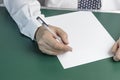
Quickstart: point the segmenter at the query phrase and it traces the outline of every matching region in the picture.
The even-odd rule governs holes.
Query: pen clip
[[[40,24],[43,24],[47,26],[50,26],[48,24],[44,22],[42,18],[38,17],[36,19],[40,22],[42,23]]]

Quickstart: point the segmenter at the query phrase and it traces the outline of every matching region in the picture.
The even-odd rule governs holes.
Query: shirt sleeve
[[[4,4],[11,16],[17,24],[19,28],[21,33],[29,37],[33,40],[34,38],[35,33],[39,26],[40,28],[41,24],[42,23],[39,23],[36,19],[38,16],[42,18],[44,21],[44,15],[41,14],[40,9],[41,8],[40,3],[36,0],[11,0],[13,1],[9,0],[4,0]]]

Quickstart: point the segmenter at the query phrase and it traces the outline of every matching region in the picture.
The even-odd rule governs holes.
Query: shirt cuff
[[[39,20],[35,19],[38,17],[33,17],[35,18],[31,18],[24,28],[22,28],[21,33],[24,34],[24,35],[29,37],[33,40],[34,40],[35,34],[38,28],[39,27],[43,25],[37,21]],[[43,18],[42,16],[43,20],[45,20],[44,17]],[[41,17],[40,15],[39,17]]]

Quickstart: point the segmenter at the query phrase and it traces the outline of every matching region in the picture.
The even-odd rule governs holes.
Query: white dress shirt
[[[44,16],[41,14],[40,9],[40,5],[38,1],[36,0],[11,0],[13,1],[9,0],[4,0],[4,4],[6,7],[12,18],[14,19],[18,26],[22,34],[23,34],[29,37],[33,40],[34,39],[34,35],[36,31],[41,25],[36,19],[38,16],[43,18],[44,20]]]
[[[12,18],[14,19],[18,26],[22,34],[23,34],[29,37],[33,40],[34,39],[34,35],[36,31],[41,25],[36,19],[38,16],[44,19],[46,19],[43,17],[45,16],[41,14],[40,9],[41,7],[38,1],[36,0],[11,0],[13,1],[9,0],[4,0],[4,4],[6,7]],[[78,5],[78,0],[45,0],[45,6],[50,7],[64,8],[68,8],[77,9]],[[102,6],[101,10],[120,10],[120,0],[102,0]]]

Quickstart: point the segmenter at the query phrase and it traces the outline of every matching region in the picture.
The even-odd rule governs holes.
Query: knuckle
[[[56,44],[52,46],[56,49],[60,47],[58,46],[60,45]]]
[[[54,27],[59,31],[63,31],[61,28],[57,27]]]
[[[63,48],[63,46],[58,44],[57,43],[54,47],[55,49],[62,50]]]
[[[38,43],[39,47],[41,45],[43,45],[43,41],[39,41]]]
[[[42,53],[46,53],[46,51],[42,50],[41,51]]]
[[[39,47],[39,50],[43,53],[47,53],[47,51],[43,48]]]
[[[46,52],[40,47],[39,46],[39,50],[43,53]]]
[[[59,33],[65,36],[67,36],[67,33],[61,29],[59,29]]]

